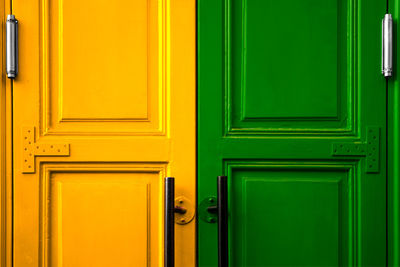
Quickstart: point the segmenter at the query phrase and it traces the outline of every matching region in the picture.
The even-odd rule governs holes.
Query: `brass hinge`
[[[23,140],[23,156],[22,173],[35,173],[35,157],[40,156],[70,156],[70,149],[69,144],[59,144],[37,143],[35,141],[35,127],[24,127],[22,132]]]
[[[366,157],[366,172],[371,173],[375,173],[379,172],[379,168],[380,134],[380,128],[376,127],[367,127],[367,142],[356,142],[334,143],[332,146],[332,156],[361,156]]]

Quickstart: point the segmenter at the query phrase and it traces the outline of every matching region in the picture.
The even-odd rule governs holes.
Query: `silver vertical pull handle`
[[[393,23],[391,14],[385,14],[384,18],[382,21],[382,74],[386,77],[391,77],[392,75],[393,68],[392,63],[392,40],[392,25]]]
[[[7,16],[6,27],[6,67],[7,77],[12,79],[16,78],[16,77],[18,73],[18,22],[15,17],[14,15],[9,15]]]

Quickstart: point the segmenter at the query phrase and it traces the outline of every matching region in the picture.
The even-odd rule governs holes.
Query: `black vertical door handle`
[[[175,213],[181,214],[185,214],[188,210],[186,208],[179,205],[175,206],[175,177],[165,177],[165,182],[164,195],[165,199],[164,204],[165,202],[164,213],[164,267],[174,267],[175,261],[175,239],[174,241],[175,233]]]
[[[227,180],[227,176],[218,176],[217,181],[217,189],[218,193],[217,198],[218,206],[217,204],[218,214],[218,267],[228,267],[228,200]]]
[[[174,243],[175,227],[174,214],[182,212],[180,208],[175,206],[174,200],[175,196],[175,181],[174,177],[165,177],[165,190],[164,194],[165,200],[164,229],[164,267],[174,267],[175,257],[175,241]],[[218,267],[228,267],[228,221],[227,180],[227,176],[218,176],[217,183],[217,189],[218,193],[217,200],[218,224]]]
[[[174,226],[175,228],[174,215],[175,209],[174,204],[175,192],[175,182],[174,177],[165,177],[165,190],[164,194],[165,200],[164,226],[164,267],[174,267],[175,258],[175,247],[174,249],[175,244],[174,239],[175,231]]]

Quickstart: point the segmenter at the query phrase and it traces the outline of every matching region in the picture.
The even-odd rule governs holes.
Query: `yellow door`
[[[19,21],[19,74],[13,85],[14,222],[14,266],[61,266],[65,267],[94,266],[163,266],[163,177],[174,176],[176,180],[176,197],[185,197],[189,206],[195,204],[195,0],[30,0],[12,0],[12,12]],[[195,223],[193,219],[190,223],[175,225],[176,266],[188,267],[195,265]]]

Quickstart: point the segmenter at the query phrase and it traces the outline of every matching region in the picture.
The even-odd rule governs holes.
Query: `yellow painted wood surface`
[[[11,82],[6,78],[5,69],[5,52],[0,55],[2,68],[1,69],[2,78],[0,85],[0,152],[0,179],[1,183],[0,198],[0,225],[1,223],[0,232],[0,265],[6,267],[12,267],[12,141],[11,143],[12,138],[11,133],[12,133],[11,90]],[[6,14],[10,14],[10,5],[11,1],[0,1],[0,20],[5,22]],[[2,36],[2,42],[0,45],[1,51],[5,51],[5,23],[0,31]]]
[[[163,177],[176,176],[176,196],[184,196],[195,204],[195,0],[152,0],[84,1],[12,0],[13,13],[19,21],[20,62],[19,75],[13,84],[14,220],[14,266],[163,266]],[[195,220],[187,225],[176,225],[176,266],[195,266]],[[57,151],[41,151],[24,141],[28,127],[34,127],[35,143],[46,149],[57,149],[60,144],[69,145],[69,155],[57,155]],[[24,170],[26,148],[34,153],[31,172]]]

